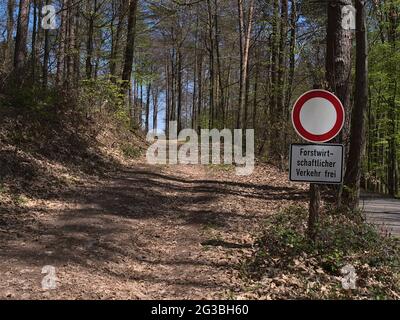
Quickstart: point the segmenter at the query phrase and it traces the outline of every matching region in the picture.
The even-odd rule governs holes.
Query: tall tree
[[[388,191],[391,196],[396,196],[399,191],[399,180],[398,145],[398,106],[397,97],[399,90],[399,80],[395,77],[391,76],[389,87],[391,96],[388,101],[389,129],[389,141],[388,164]],[[388,39],[390,50],[393,55],[396,55],[399,49],[397,42],[399,33],[400,21],[399,17],[400,13],[400,9],[397,2],[392,0],[388,2],[388,22],[387,26],[388,32]]]
[[[88,0],[87,4],[88,18],[88,27],[86,45],[86,78],[90,80],[93,76],[93,62],[94,44],[95,22],[98,6],[97,0]]]
[[[354,210],[358,208],[359,200],[361,172],[362,170],[362,156],[364,152],[365,138],[365,126],[366,114],[368,103],[368,44],[366,24],[366,1],[362,0],[356,0],[356,63],[356,81],[354,105],[352,117],[349,154],[344,182],[345,186],[343,196],[344,203]]]
[[[285,78],[286,68],[287,48],[286,50],[287,42],[288,16],[288,0],[281,0],[281,13],[280,34],[279,47],[278,70],[278,83],[277,106],[279,112],[282,116],[282,120],[287,118],[284,106],[285,88]]]
[[[288,84],[286,92],[285,101],[286,117],[290,116],[288,112],[292,95],[294,81],[295,71],[296,47],[296,39],[297,21],[298,17],[296,0],[292,0],[291,3],[290,31],[290,37],[289,60],[289,67]]]
[[[130,85],[132,72],[134,58],[135,38],[136,21],[137,9],[138,0],[129,0],[128,23],[126,47],[125,48],[124,63],[122,75],[122,80],[124,81],[123,86],[124,90],[129,90],[131,87],[131,83]]]
[[[278,67],[279,47],[278,43],[279,31],[279,0],[273,0],[273,6],[272,29],[270,44],[271,60],[271,71],[270,75],[271,79],[270,107],[270,125],[269,125],[271,134],[270,143],[270,154],[274,156],[279,155],[279,147],[276,141],[278,141],[280,135],[279,132],[279,127],[277,124],[280,118],[279,115],[279,110],[277,110],[278,81]],[[263,143],[262,147],[265,145]]]
[[[67,10],[68,10],[67,0],[63,0],[61,10],[61,23],[60,27],[58,31],[59,47],[58,45],[57,60],[56,83],[59,86],[63,86],[65,78],[65,68],[67,41],[68,20],[67,18],[68,14]]]
[[[243,119],[242,124],[245,128],[247,126],[248,114],[248,97],[249,81],[248,77],[249,61],[250,46],[251,36],[253,26],[254,10],[254,0],[250,0],[248,11],[247,25],[245,19],[245,13],[243,0],[238,0],[238,9],[239,29],[240,63],[240,67],[239,94],[239,98],[238,119],[242,116],[243,111]],[[240,128],[240,121],[241,120],[237,120],[237,127]]]
[[[151,93],[152,85],[151,83],[152,82],[148,83],[146,91],[146,97],[145,116],[145,132],[148,133],[149,131],[150,111]]]
[[[42,72],[42,88],[46,88],[48,84],[48,69],[49,59],[50,51],[49,53],[50,47],[49,31],[47,28],[44,32],[44,51],[43,55]],[[45,2],[46,6],[48,5],[50,0],[46,0]]]
[[[329,1],[328,6],[327,44],[326,45],[326,77],[328,89],[334,92],[341,101],[342,102],[346,112],[346,124],[343,130],[342,137],[342,141],[347,145],[349,132],[351,115],[351,103],[350,99],[351,93],[351,76],[352,62],[351,58],[352,42],[352,30],[344,29],[342,25],[342,7],[352,5],[351,0],[344,0],[340,1]]]
[[[126,6],[126,1],[122,0],[117,1],[118,5],[117,17],[112,20],[112,45],[110,59],[110,73],[111,77],[114,81],[117,74],[117,59],[121,44],[121,39],[123,31],[124,21]],[[114,32],[114,23],[115,25],[114,19],[117,19],[115,35]]]
[[[30,4],[30,0],[20,0],[19,5],[19,12],[18,17],[16,38],[15,42],[14,61],[14,69],[21,69],[24,65],[26,60],[27,52],[27,43],[29,20]]]
[[[342,22],[343,18],[343,7],[351,5],[351,0],[344,0],[340,2],[336,1],[329,1],[328,6],[327,36],[326,53],[326,73],[327,89],[333,92],[341,101],[345,109],[346,118],[344,127],[339,141],[345,144],[346,156],[349,139],[349,135],[351,116],[351,77],[352,61],[351,57],[352,43],[352,30],[343,28]],[[339,188],[337,204],[341,206],[341,199],[343,188]]]
[[[15,0],[8,0],[7,7],[7,38],[6,45],[5,62],[8,63],[12,61],[13,44],[13,40],[14,20]]]

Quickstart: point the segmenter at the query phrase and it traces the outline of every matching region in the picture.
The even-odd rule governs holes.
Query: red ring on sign
[[[322,90],[311,90],[302,95],[296,102],[293,109],[292,114],[292,121],[295,129],[298,134],[306,140],[312,142],[321,143],[329,141],[335,138],[339,134],[342,129],[344,125],[345,115],[345,111],[343,106],[340,100],[333,94],[328,91]],[[328,132],[321,135],[317,135],[313,134],[305,129],[301,123],[300,118],[300,113],[302,108],[307,101],[314,98],[322,98],[327,100],[332,103],[336,111],[337,116],[335,124],[333,128]]]

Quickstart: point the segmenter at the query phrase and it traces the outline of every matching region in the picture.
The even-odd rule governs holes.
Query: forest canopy
[[[103,105],[105,101],[115,106],[132,128],[139,128],[147,132],[152,129],[168,130],[169,121],[177,121],[179,131],[184,128],[230,128],[255,129],[257,155],[276,162],[284,169],[290,144],[299,140],[292,129],[290,114],[293,102],[303,92],[313,88],[324,88],[337,94],[344,104],[347,114],[347,122],[341,140],[349,144],[351,116],[356,94],[356,56],[355,52],[356,34],[354,30],[333,33],[339,5],[338,1],[261,0],[148,1],[98,0],[0,0],[0,65],[2,102],[31,108],[52,104],[50,91],[62,91],[64,96],[75,97],[86,113]],[[362,183],[365,188],[394,195],[399,193],[399,88],[399,20],[400,2],[396,0],[374,1],[362,1],[366,14],[366,26],[369,43],[368,102],[366,137],[366,155],[363,160]],[[53,5],[56,13],[55,28],[44,29],[41,22],[50,11],[42,11],[45,5]]]

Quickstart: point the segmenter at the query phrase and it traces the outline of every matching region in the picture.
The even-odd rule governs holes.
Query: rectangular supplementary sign
[[[339,144],[292,144],[290,150],[290,180],[296,182],[306,182],[324,184],[341,184],[343,181],[344,146]]]

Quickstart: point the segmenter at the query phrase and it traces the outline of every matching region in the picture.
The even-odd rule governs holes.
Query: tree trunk
[[[86,78],[90,80],[93,76],[93,65],[92,61],[93,55],[93,46],[94,28],[95,18],[97,7],[97,0],[94,0],[94,2],[92,5],[92,0],[88,0],[88,10],[90,13],[88,24],[88,31],[86,45]]]
[[[177,91],[178,95],[177,100],[177,129],[179,133],[182,129],[182,58],[183,60],[182,55],[181,48],[178,47],[177,52]]]
[[[291,3],[290,34],[290,52],[289,57],[290,55],[289,67],[288,84],[286,92],[285,103],[285,107],[286,111],[290,110],[290,104],[292,96],[293,85],[294,81],[295,69],[295,65],[296,51],[295,53],[296,45],[296,34],[297,12],[297,7],[296,0],[292,0]],[[288,118],[289,116],[289,112],[287,112]]]
[[[239,64],[240,62],[239,71],[239,78],[238,109],[236,123],[236,128],[240,128],[240,121],[242,110],[242,104],[244,85],[244,66],[243,68],[244,62],[244,21],[243,4],[243,0],[238,0],[238,4],[239,34],[239,53],[240,59]]]
[[[138,0],[129,0],[128,24],[127,37],[127,41],[125,51],[123,73],[122,71],[123,89],[126,91],[130,89],[131,85],[130,83],[131,81],[132,70],[134,57],[135,40],[136,18],[137,10],[137,6]]]
[[[258,89],[260,72],[259,55],[258,51],[257,50],[256,60],[257,58],[257,63],[255,67],[256,68],[255,73],[254,85],[253,90],[254,91],[253,96],[253,105],[252,124],[252,128],[256,130],[257,126],[257,117],[258,97]]]
[[[239,22],[239,26],[240,60],[240,71],[239,94],[239,103],[238,118],[240,118],[243,111],[242,127],[247,128],[248,112],[248,101],[249,79],[248,75],[249,61],[250,46],[251,34],[253,25],[254,5],[254,0],[250,0],[248,13],[247,26],[245,26],[243,0],[238,0]],[[237,120],[237,127],[240,128],[240,122],[241,121]]]
[[[146,111],[145,126],[145,132],[148,133],[149,131],[150,112],[151,90],[151,83],[149,83],[147,87],[146,94],[146,108],[145,113]]]
[[[198,79],[197,81],[198,85],[198,89],[197,108],[197,128],[199,135],[202,123],[202,108],[203,80],[203,56],[201,53],[198,59],[198,71],[197,69],[198,75],[197,73]]]
[[[117,61],[118,55],[120,48],[120,43],[122,35],[123,28],[123,24],[125,13],[126,6],[124,0],[122,0],[119,4],[118,15],[118,19],[116,33],[112,40],[112,47],[110,60],[110,72],[111,78],[114,82],[117,72]]]
[[[359,202],[360,184],[362,164],[362,156],[364,152],[365,138],[365,120],[368,103],[368,45],[366,25],[366,14],[365,1],[361,0],[356,0],[356,76],[355,103],[352,116],[349,156],[346,168],[345,181],[345,187],[343,191],[343,202],[352,210],[357,209]]]
[[[80,21],[81,17],[80,12],[80,4],[76,4],[75,15],[75,22],[74,29],[75,27],[74,36],[75,40],[74,41],[74,53],[73,57],[74,63],[74,79],[75,85],[78,85],[78,83],[80,79],[80,57],[81,46],[80,27],[81,25]]]
[[[270,130],[271,135],[270,140],[270,152],[271,156],[277,155],[279,151],[277,150],[278,148],[277,142],[279,139],[279,129],[277,124],[279,119],[279,113],[277,109],[278,79],[278,74],[277,70],[279,53],[278,38],[279,14],[279,4],[278,0],[274,0],[273,5],[273,10],[271,42],[271,87],[270,102],[269,106],[270,110]],[[261,151],[264,150],[262,146]],[[266,142],[264,140],[263,144]]]
[[[62,84],[64,79],[65,63],[65,54],[67,27],[68,22],[67,19],[67,11],[65,10],[67,6],[67,0],[63,0],[62,6],[61,21],[61,25],[59,31],[59,44],[57,58],[57,63],[56,82],[57,86]]]
[[[390,195],[394,197],[398,194],[398,181],[399,171],[397,155],[398,149],[398,144],[397,140],[398,132],[398,104],[396,101],[398,90],[398,79],[392,76],[389,84],[391,95],[389,103],[389,141],[388,164],[388,191]],[[398,18],[400,12],[393,2],[389,2],[388,11],[388,40],[394,55],[399,51],[397,46],[399,29],[400,22]]]
[[[73,88],[74,80],[74,60],[75,62],[74,56],[74,52],[76,47],[75,44],[76,37],[75,34],[75,22],[76,16],[71,1],[69,1],[68,4],[69,5],[68,12],[68,24],[67,51],[67,86],[68,88],[72,86]]]
[[[352,36],[352,30],[343,30],[342,23],[342,9],[344,5],[351,5],[351,0],[344,0],[340,2],[334,1],[330,1],[328,4],[327,41],[326,56],[326,78],[328,89],[334,93],[341,101],[345,109],[345,123],[341,135],[337,140],[345,145],[345,165],[347,162],[348,147],[351,116],[351,103],[350,99],[351,93],[351,71],[352,67],[351,62]],[[340,207],[343,188],[339,187],[338,194],[337,205]]]
[[[19,5],[19,12],[18,17],[16,38],[14,56],[14,68],[18,70],[23,68],[26,60],[27,52],[27,41],[29,20],[30,0],[20,0]]]
[[[214,41],[215,45],[216,61],[217,65],[218,79],[218,89],[219,95],[218,104],[218,108],[216,108],[216,113],[219,120],[220,119],[218,116],[220,113],[222,117],[222,121],[223,121],[224,115],[224,94],[223,77],[221,61],[220,48],[220,44],[219,35],[220,33],[218,21],[218,1],[214,0],[214,4],[215,10],[214,15],[215,37]]]
[[[157,130],[158,124],[158,99],[159,93],[158,88],[154,88],[153,91],[153,131]]]
[[[32,82],[35,83],[36,73],[36,43],[38,31],[39,30],[38,23],[38,0],[33,0],[33,20],[32,27],[31,48],[31,64]]]
[[[296,0],[292,0],[291,3],[290,31],[289,60],[289,70],[286,90],[284,104],[284,118],[287,124],[290,122],[290,105],[292,97],[293,88],[295,72],[296,45],[296,35],[297,13],[297,7]],[[284,129],[284,137],[283,141],[286,151],[288,148],[288,131]]]
[[[171,86],[170,81],[170,72],[169,57],[167,56],[165,60],[165,68],[166,86],[166,90],[165,88],[166,94],[166,98],[165,117],[165,133],[168,139],[169,126],[170,116],[170,96],[171,98],[170,89]]]
[[[318,222],[319,222],[320,208],[321,198],[319,186],[318,184],[310,184],[310,192],[309,190],[310,196],[309,210],[308,227],[308,238],[312,241],[316,241]]]
[[[197,93],[197,78],[198,58],[198,51],[197,47],[198,37],[198,26],[199,20],[197,19],[196,31],[195,36],[195,48],[194,55],[193,74],[193,86],[192,101],[191,128],[195,130],[195,126],[197,119],[196,105]]]
[[[208,126],[210,130],[212,126],[213,128],[214,122],[215,92],[214,90],[215,86],[215,81],[214,58],[214,48],[215,50],[213,31],[214,27],[213,18],[212,20],[213,15],[210,0],[207,0],[208,16],[208,21],[209,43],[209,49],[208,47],[209,58],[209,113]]]
[[[48,81],[48,74],[49,54],[49,31],[47,28],[44,32],[44,53],[43,57],[42,76],[42,87],[45,88],[47,87]],[[45,4],[48,5],[50,0],[46,0]]]
[[[286,111],[284,107],[285,85],[286,58],[286,48],[287,36],[288,14],[288,0],[281,0],[281,12],[280,35],[279,47],[278,70],[278,82],[277,107],[282,120],[286,119]]]
[[[14,20],[15,0],[8,0],[7,7],[7,43],[5,56],[5,60],[6,64],[12,62],[13,50],[13,40]]]
[[[350,101],[351,91],[351,70],[352,66],[351,61],[352,37],[352,30],[344,30],[342,26],[342,9],[344,5],[351,5],[351,0],[342,0],[340,3],[336,1],[330,1],[328,5],[327,47],[326,56],[326,78],[329,89],[334,92],[341,101],[345,109],[346,115],[346,122],[341,135],[341,141],[347,146],[351,117],[351,105]]]

